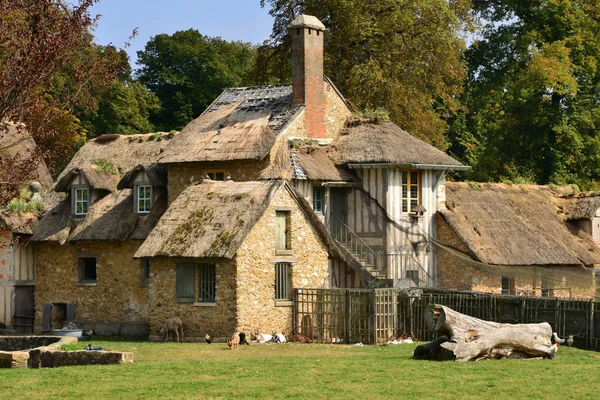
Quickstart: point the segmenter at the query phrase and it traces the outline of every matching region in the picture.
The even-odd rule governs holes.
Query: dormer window
[[[220,181],[224,181],[226,177],[227,173],[227,171],[225,170],[216,169],[212,170],[208,170],[204,171],[205,173],[204,177],[213,180]]]
[[[73,208],[75,216],[82,216],[88,214],[89,204],[89,189],[86,185],[85,187],[73,187]]]
[[[135,189],[136,199],[135,203],[136,205],[136,213],[142,214],[146,214],[150,212],[152,205],[152,185],[136,185],[136,191]]]

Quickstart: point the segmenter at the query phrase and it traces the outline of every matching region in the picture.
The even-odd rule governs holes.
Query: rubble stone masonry
[[[94,241],[60,244],[47,242],[37,243],[36,253],[35,331],[42,332],[43,303],[62,304],[75,303],[75,319],[78,327],[93,327],[97,324],[146,324],[148,320],[148,287],[141,284],[142,276],[141,260],[133,259],[134,253],[142,242],[129,240],[124,242]],[[81,257],[96,257],[96,266],[97,280],[95,284],[84,284],[80,282],[81,270],[80,261]],[[53,325],[52,329],[59,329],[63,327]],[[58,323],[55,318],[54,324]]]

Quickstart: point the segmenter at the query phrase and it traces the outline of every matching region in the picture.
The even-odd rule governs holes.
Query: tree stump
[[[457,361],[474,361],[491,358],[554,358],[557,348],[551,344],[552,327],[547,323],[531,324],[504,324],[486,321],[462,314],[442,305],[434,305],[433,310],[435,325],[435,331],[448,337],[417,347],[412,357],[418,359],[431,359],[444,360],[453,359]]]

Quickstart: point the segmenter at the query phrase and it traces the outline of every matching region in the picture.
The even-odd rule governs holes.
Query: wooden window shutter
[[[179,302],[194,302],[194,292],[195,282],[194,278],[195,266],[194,264],[178,264],[176,270],[176,300]]]
[[[276,250],[287,250],[286,224],[287,226],[287,212],[283,211],[276,211]]]
[[[44,303],[43,306],[43,311],[42,324],[43,332],[50,332],[52,329],[52,325],[51,321],[52,317],[51,312],[52,308],[52,304],[50,303]]]
[[[69,321],[74,321],[75,319],[75,304],[71,303],[67,303],[69,304],[66,304],[66,320]]]

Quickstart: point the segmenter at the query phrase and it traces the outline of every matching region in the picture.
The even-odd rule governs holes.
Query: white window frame
[[[84,216],[88,214],[90,206],[90,196],[91,192],[88,186],[73,186],[73,190],[72,194],[73,198],[73,214],[76,216]],[[86,193],[86,200],[78,200],[78,192]],[[85,204],[85,212],[78,212],[78,204]]]
[[[139,214],[148,214],[152,208],[153,204],[153,189],[152,185],[145,183],[135,184],[135,212]],[[149,197],[140,197],[140,190],[145,188],[150,188],[150,192]],[[149,201],[149,206],[147,210],[140,210],[140,201]]]

